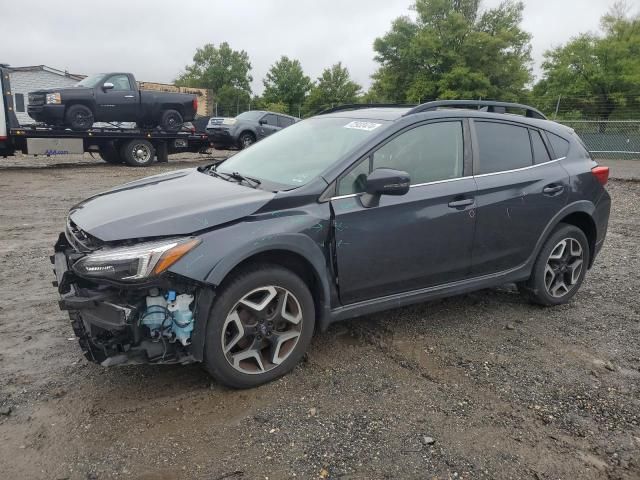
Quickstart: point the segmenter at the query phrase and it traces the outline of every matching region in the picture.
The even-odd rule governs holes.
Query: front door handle
[[[543,194],[547,195],[552,196],[556,195],[564,191],[564,186],[562,185],[550,184],[552,185],[547,185],[543,190]]]
[[[455,200],[448,203],[449,208],[454,208],[461,209],[474,204],[475,200],[472,198],[469,198],[465,199]]]
[[[134,95],[125,95],[124,98],[134,98]]]

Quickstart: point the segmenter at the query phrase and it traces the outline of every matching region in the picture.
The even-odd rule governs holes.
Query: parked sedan
[[[210,141],[216,149],[221,149],[238,148],[243,149],[262,139],[299,121],[301,119],[283,114],[271,112],[254,110],[243,113],[234,118],[223,118],[221,122],[218,117],[213,117],[207,126]]]

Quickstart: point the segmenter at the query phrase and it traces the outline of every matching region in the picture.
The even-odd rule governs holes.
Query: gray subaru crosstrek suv
[[[240,389],[262,384],[290,371],[300,361],[314,334],[334,322],[387,309],[513,282],[534,302],[549,306],[567,303],[576,294],[605,240],[611,201],[605,189],[609,170],[594,162],[575,133],[528,106],[494,102],[450,101],[427,103],[414,108],[345,106],[297,123],[217,165],[174,171],[135,181],[94,196],[73,207],[55,248],[54,263],[61,308],[68,310],[75,333],[87,358],[106,366],[131,363],[203,363],[216,380]]]

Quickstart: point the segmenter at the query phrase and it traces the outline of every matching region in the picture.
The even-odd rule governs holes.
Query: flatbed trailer
[[[0,106],[0,157],[13,156],[17,151],[29,155],[40,155],[51,156],[77,154],[88,152],[98,153],[102,159],[109,163],[118,164],[125,163],[132,166],[147,166],[155,161],[166,162],[169,154],[184,152],[201,152],[210,146],[207,135],[189,131],[166,132],[160,129],[126,128],[115,125],[89,129],[81,132],[40,124],[23,126],[19,125],[14,110],[8,70],[0,66],[0,86],[2,90],[2,102]]]

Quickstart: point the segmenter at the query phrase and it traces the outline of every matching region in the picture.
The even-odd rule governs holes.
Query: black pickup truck
[[[140,90],[132,73],[121,73],[113,72],[93,75],[86,78],[73,87],[60,89],[41,90],[28,93],[28,113],[34,120],[52,125],[68,127],[73,130],[82,131],[90,129],[94,122],[135,122],[142,128],[152,128],[159,126],[168,131],[178,131],[184,122],[193,120],[197,109],[197,96],[188,94]]]

